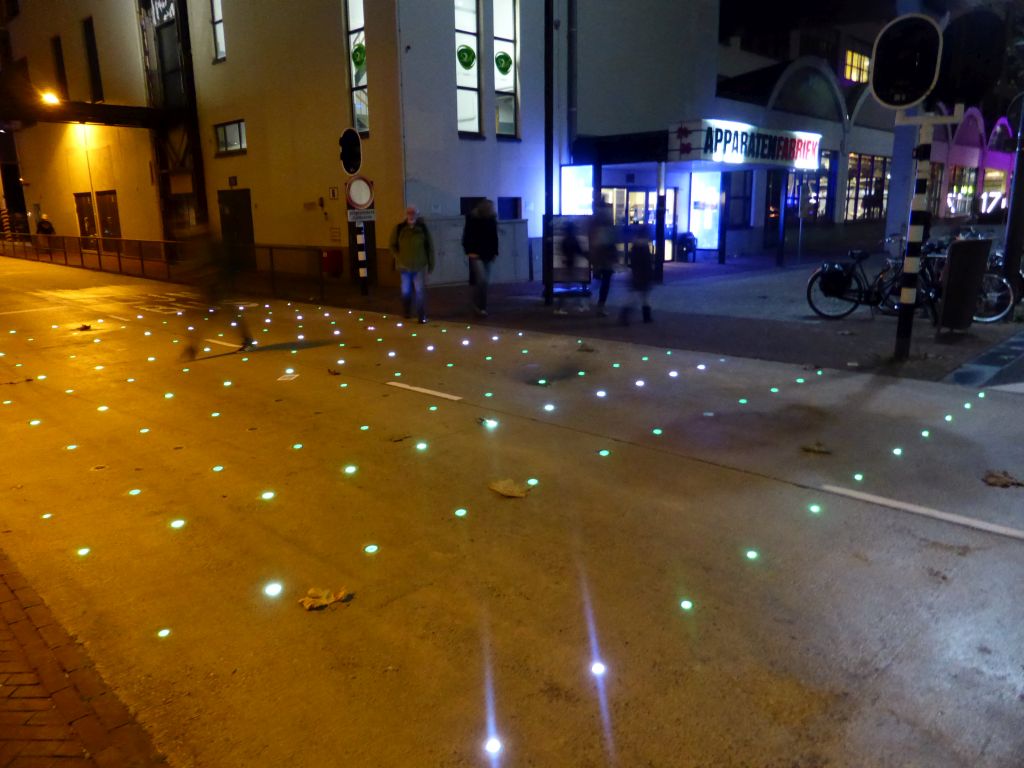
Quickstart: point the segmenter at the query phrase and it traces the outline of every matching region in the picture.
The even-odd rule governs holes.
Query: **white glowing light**
[[[598,398],[602,398],[606,397],[606,393],[607,394],[605,390],[599,390],[595,393]]]
[[[543,406],[543,410],[547,412],[551,412],[555,410],[555,406],[554,405],[549,403]]]
[[[502,743],[497,737],[491,737],[486,742],[484,746],[485,751],[492,755],[498,754],[502,748]]]
[[[379,549],[378,545],[374,544],[370,544],[365,546],[363,551],[368,554],[373,554],[377,553]]]
[[[164,638],[170,635],[171,631],[170,629],[165,628],[157,631],[157,637]]]
[[[680,603],[681,610],[688,611],[692,610],[694,603],[688,599],[684,599]]]
[[[285,371],[286,374],[290,374],[289,375],[294,373],[294,369],[292,368],[286,368]]]
[[[454,511],[455,517],[465,517],[469,512],[464,508],[459,508]]]
[[[489,429],[495,429],[499,424],[498,420],[492,419],[485,419],[483,422],[484,426]]]
[[[97,410],[101,412],[105,412],[105,411],[109,410],[109,407],[105,405],[100,405],[102,406],[97,407]]]
[[[344,469],[344,473],[350,475],[355,474],[357,470],[357,465],[347,465]]]
[[[607,670],[606,665],[599,661],[595,661],[591,666],[591,671],[594,676],[600,677],[604,675]]]
[[[434,345],[428,345],[426,348],[428,352],[430,352],[434,351],[435,348]]]
[[[272,491],[266,491],[261,494],[261,498],[264,500],[270,500],[275,497],[275,493]]]
[[[179,529],[185,526],[186,521],[182,519],[177,519],[170,522],[170,527],[175,529]]]
[[[706,370],[706,365],[702,363],[697,365],[697,369],[702,371]]]
[[[424,442],[419,442],[415,445],[416,449],[420,451],[424,451],[428,448],[428,444]]]
[[[902,448],[897,447],[892,450],[893,455],[897,456],[897,457],[901,456],[903,452]]]
[[[167,399],[172,399],[174,396],[174,394],[169,392],[164,394],[164,398]]]
[[[49,519],[52,517],[52,513],[45,513],[40,516],[44,519]]]
[[[280,595],[283,588],[281,584],[277,582],[272,582],[265,585],[263,589],[264,594],[270,597],[276,597]]]
[[[645,381],[641,379],[639,379],[635,381],[635,386],[639,387],[643,387],[645,385]]]
[[[89,554],[91,550],[87,547],[84,547],[77,550],[77,554],[83,557]]]
[[[66,446],[66,450],[72,451],[77,449],[78,446],[75,444],[68,444],[70,445]]]
[[[130,489],[128,493],[129,495],[134,496],[141,494],[141,490],[139,489]]]

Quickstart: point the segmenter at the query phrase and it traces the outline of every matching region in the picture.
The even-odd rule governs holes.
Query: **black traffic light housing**
[[[340,155],[340,160],[344,169],[349,175],[353,175],[359,172],[361,165],[361,139],[359,134],[354,128],[347,128],[343,133],[339,139]]]

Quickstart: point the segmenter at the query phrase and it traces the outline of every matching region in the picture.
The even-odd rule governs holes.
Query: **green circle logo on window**
[[[475,51],[469,45],[462,45],[457,48],[457,58],[459,63],[465,70],[469,70],[474,66],[476,59]]]
[[[354,46],[352,50],[351,57],[352,61],[356,68],[361,69],[365,66],[366,60],[366,50],[364,44],[361,43]]]
[[[501,75],[508,75],[512,67],[513,62],[511,56],[503,51],[495,55],[495,65]]]

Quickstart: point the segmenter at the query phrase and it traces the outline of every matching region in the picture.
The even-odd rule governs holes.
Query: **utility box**
[[[982,277],[987,267],[989,252],[992,244],[992,240],[971,239],[953,240],[948,250],[946,263],[941,280],[942,294],[938,316],[938,329],[965,330],[970,327],[976,310],[977,301],[982,284]]]

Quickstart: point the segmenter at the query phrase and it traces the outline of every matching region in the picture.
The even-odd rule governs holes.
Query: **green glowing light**
[[[972,404],[969,402],[965,402],[963,405],[964,409],[969,410],[972,408]]]
[[[379,549],[378,545],[374,544],[371,544],[364,546],[363,551],[368,554],[373,554],[377,553]]]
[[[131,496],[136,496],[140,494],[141,493],[141,489],[132,489],[127,493]]]
[[[738,403],[742,405],[746,405],[748,403],[748,399],[746,398],[739,398]]]
[[[748,549],[745,554],[746,558],[751,561],[759,559],[759,554],[758,550]]]
[[[616,369],[621,367],[621,364],[619,363],[613,363],[612,366],[613,368],[617,368]]]
[[[580,377],[584,377],[586,375],[585,371],[578,371],[577,375]]]
[[[611,452],[606,449],[602,449],[598,451],[598,455],[604,457],[605,457],[609,456]]]
[[[499,426],[499,422],[494,419],[485,419],[482,424],[488,429],[494,429]]]
[[[896,457],[902,456],[903,452],[902,448],[897,447],[892,450],[893,455],[898,456]]]
[[[798,384],[803,384],[805,383],[805,379],[801,377],[794,380]]]
[[[542,378],[537,380],[537,384],[543,386],[548,384],[547,380]]]
[[[454,515],[461,518],[466,516],[469,512],[464,508],[459,508],[454,511]]]
[[[212,467],[212,471],[216,473],[223,471],[224,467],[221,465],[216,465]]]
[[[425,442],[420,442],[416,443],[415,448],[420,451],[424,451],[428,449],[428,444]]]
[[[395,371],[397,372],[394,373],[394,377],[401,377],[403,373]]]
[[[816,375],[821,376],[823,375],[823,371],[819,369],[819,370],[816,371]]]
[[[428,407],[428,411],[432,412],[436,412],[438,410],[438,406],[436,405],[432,405]]]
[[[486,356],[485,357],[485,361],[489,361],[493,360],[493,356],[488,355]]]
[[[690,611],[693,609],[694,605],[692,601],[688,599],[683,599],[680,603],[680,608],[685,611]]]
[[[660,428],[653,428],[652,430],[652,434],[659,436],[663,434],[663,430]]]
[[[779,392],[779,388],[777,387],[771,387],[770,390],[771,393],[777,393]]]
[[[169,636],[171,632],[171,630],[167,628],[163,628],[157,632],[157,636],[161,638],[165,638]]]
[[[369,431],[370,427],[369,425],[362,425],[359,427],[360,431]]]
[[[186,522],[184,519],[177,519],[170,522],[170,527],[174,529],[179,529],[185,526]]]
[[[292,445],[292,449],[295,450],[300,450],[304,447],[302,443],[296,443]]]
[[[493,393],[491,392],[485,392],[484,395],[484,397],[489,398],[493,397]]]
[[[641,360],[646,362],[647,361],[649,360],[649,356],[645,355],[641,357]]]
[[[977,393],[977,397],[983,399],[986,397],[986,393],[982,391]]]
[[[930,437],[930,430],[924,429],[926,430],[922,430],[921,435],[924,439]]]
[[[262,500],[272,500],[275,496],[275,492],[271,491],[264,491],[261,495]]]
[[[528,354],[528,349],[522,349],[521,352],[523,355]]]
[[[451,362],[450,362],[445,365],[449,368],[454,367],[455,364]]]
[[[89,554],[91,550],[88,547],[78,548],[77,553],[79,556],[83,557]]]
[[[950,414],[946,414],[943,419],[947,422],[952,422],[954,417]]]
[[[821,513],[822,509],[819,504],[810,504],[808,507],[809,512],[816,515]]]
[[[355,474],[359,468],[355,465],[346,465],[343,470],[345,474],[350,475]]]
[[[862,482],[865,476],[861,473],[856,473],[853,475],[853,479],[857,482]]]

